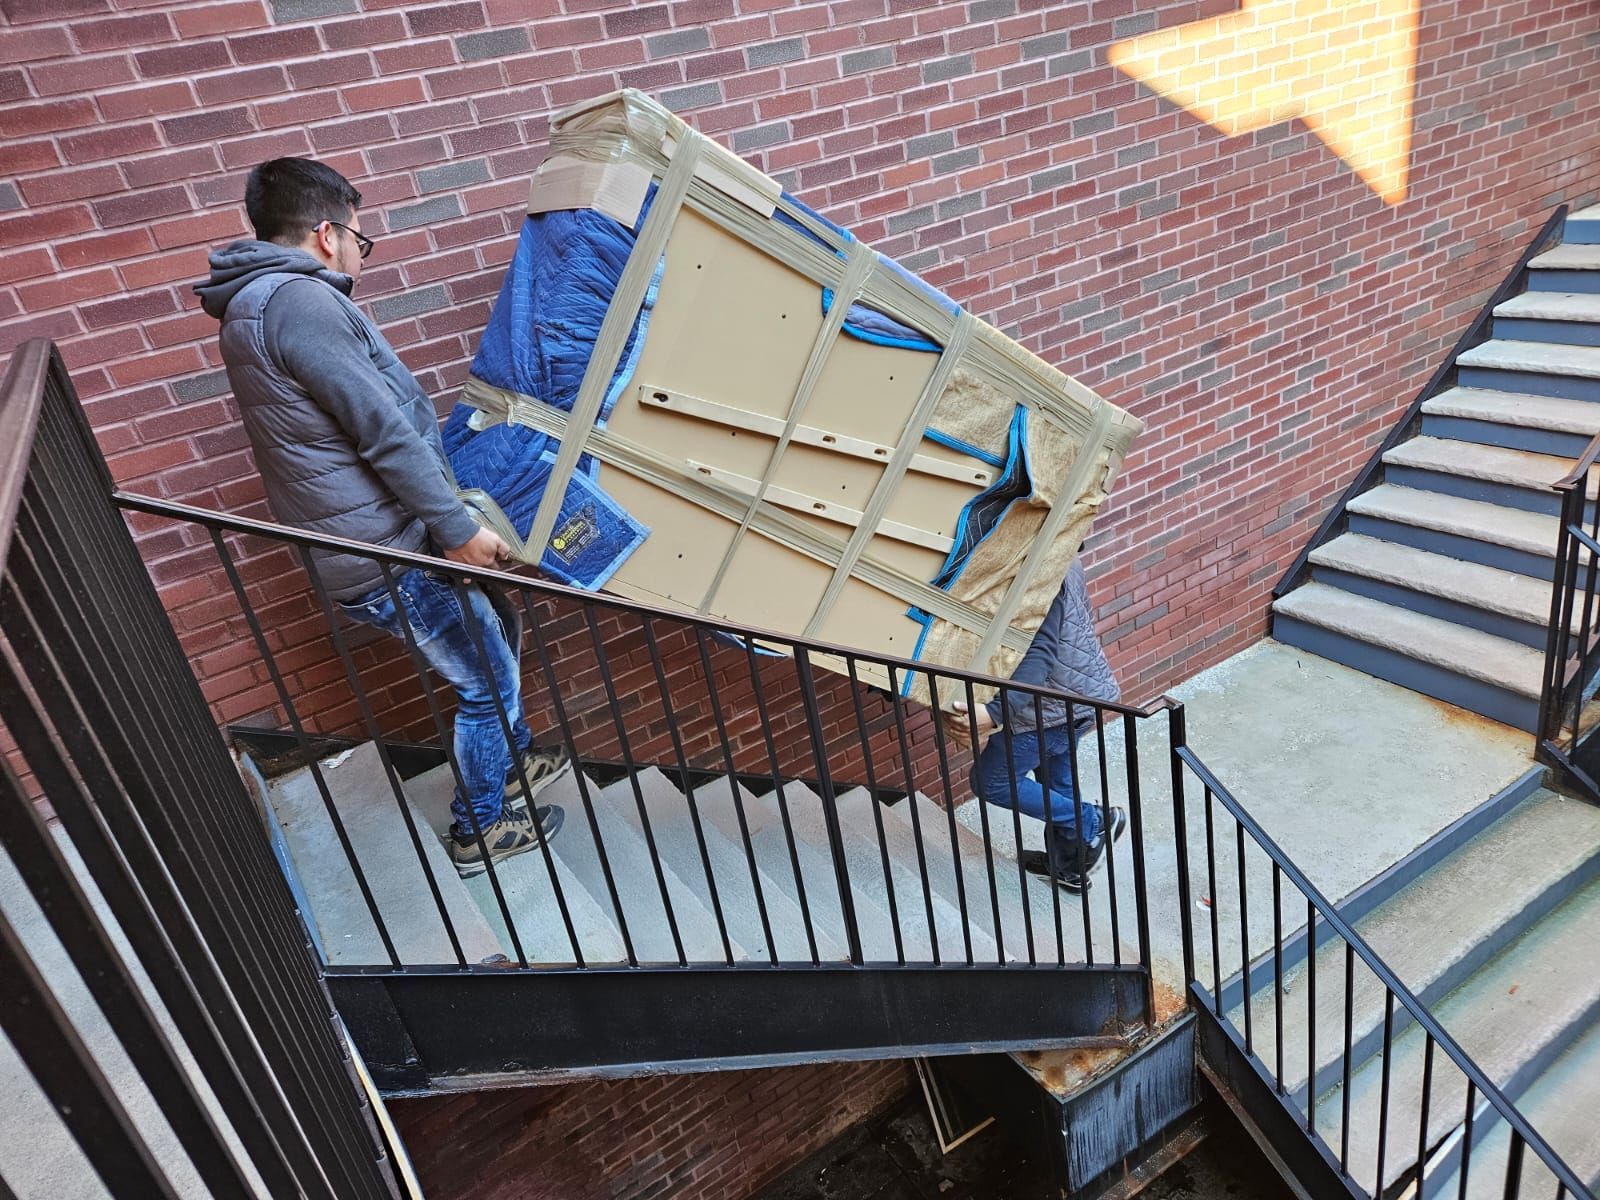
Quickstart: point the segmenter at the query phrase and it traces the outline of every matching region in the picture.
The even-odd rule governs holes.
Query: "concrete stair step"
[[[1536,628],[1542,645],[1544,632],[1549,620],[1551,589],[1550,582],[1357,534],[1345,533],[1310,552],[1312,566],[1380,581],[1411,591],[1425,594],[1500,615]]]
[[[1600,379],[1600,348],[1498,339],[1491,339],[1458,355],[1457,365],[1520,372],[1531,372],[1574,376],[1590,379]]]
[[[1475,547],[1502,548],[1510,553],[1506,560],[1530,568],[1519,572],[1550,579],[1559,529],[1559,518],[1433,492],[1384,484],[1355,497],[1347,506],[1348,513],[1400,527],[1407,527],[1442,536],[1441,544],[1463,552],[1452,556],[1484,561]]]
[[[1494,309],[1494,317],[1534,321],[1583,322],[1600,322],[1600,297],[1591,294],[1550,292],[1524,292],[1503,302]]]
[[[815,921],[841,946],[849,946],[820,796],[803,783],[793,781],[784,783],[780,802],[787,810],[795,855],[799,859],[806,896]],[[894,933],[881,884],[874,890],[869,884],[875,872],[881,880],[881,866],[874,866],[871,859],[878,851],[859,838],[845,838],[846,870],[865,962],[896,961]],[[767,863],[787,858],[791,850],[779,811],[780,796],[772,794],[772,816],[751,837]],[[908,945],[907,960],[914,958]]]
[[[1428,436],[1417,436],[1387,451],[1383,457],[1384,464],[1445,474],[1548,493],[1553,486],[1569,474],[1574,464],[1571,460],[1563,457]],[[1600,480],[1600,468],[1591,469],[1591,480]]]
[[[1591,1027],[1546,1070],[1519,1099],[1516,1107],[1556,1154],[1592,1189],[1600,1182],[1600,1140],[1595,1137],[1595,1114],[1600,1111],[1600,1025]],[[1468,1200],[1500,1200],[1505,1194],[1505,1179],[1509,1165],[1510,1127],[1500,1120],[1485,1138],[1476,1139],[1470,1158],[1466,1194]],[[1520,1196],[1555,1196],[1557,1187],[1556,1177],[1533,1151],[1525,1147],[1520,1182]],[[1447,1171],[1425,1180],[1424,1197],[1460,1197],[1461,1193],[1459,1155],[1451,1155]]]
[[[1465,981],[1468,976],[1580,888],[1600,877],[1600,809],[1541,788],[1487,829],[1407,885],[1358,924],[1358,931],[1412,992],[1430,1006]],[[1315,1030],[1318,1059],[1318,1092],[1335,1084],[1343,1046],[1345,943],[1333,938],[1317,952]],[[1284,972],[1282,1001],[1285,1086],[1297,1094],[1306,1086],[1312,1013],[1308,1009],[1310,971],[1304,961]],[[1381,1049],[1384,987],[1359,962],[1352,997],[1353,1062],[1361,1064]],[[1251,1008],[1256,1054],[1267,1064],[1275,1063],[1277,1039],[1271,980],[1256,984]],[[1243,1004],[1229,1014],[1233,1025],[1242,1028]],[[1407,1014],[1397,1008],[1395,1030],[1403,1029]]]
[[[1600,244],[1600,204],[1569,213],[1566,219],[1562,236],[1565,243],[1574,244],[1593,245]]]
[[[908,960],[915,944],[919,956],[930,953],[935,940],[941,961],[968,961],[968,934],[972,962],[994,962],[1002,958],[990,931],[976,918],[964,924],[954,884],[954,870],[947,855],[935,855],[930,841],[923,840],[921,856],[909,824],[901,826],[865,788],[859,788],[838,797],[837,805],[841,826],[846,838],[858,839],[887,853],[895,905]],[[883,874],[883,855],[871,857],[867,877],[872,888],[888,893]],[[948,876],[948,890],[937,885]]]
[[[1569,242],[1565,242],[1531,259],[1530,265],[1532,269],[1550,271],[1577,271],[1600,270],[1600,246]]]
[[[601,791],[594,801],[595,814],[639,961],[676,962],[677,952],[662,895],[664,888],[688,963],[715,963],[748,958],[747,950],[730,934],[728,946],[724,944],[698,862],[686,845],[694,836],[687,822],[671,822],[661,830],[648,820],[649,796],[669,788],[681,803],[681,794],[657,771],[648,768],[634,776],[621,778]],[[587,881],[594,879],[598,860],[591,838],[578,840],[570,849],[583,855]],[[647,823],[655,843],[658,865],[652,865],[649,841],[644,832]],[[688,879],[678,873],[679,866],[688,872]]]
[[[703,819],[736,852],[736,861],[730,860],[727,871],[715,864],[719,887],[733,887],[736,896],[748,896],[749,904],[755,904],[754,887],[750,882],[748,857],[742,848],[747,844],[756,863],[756,874],[781,961],[811,961],[812,946],[805,930],[809,916],[818,962],[843,962],[849,958],[835,892],[830,887],[824,900],[831,901],[832,918],[826,919],[813,906],[813,898],[807,893],[803,907],[800,899],[805,877],[802,872],[800,888],[784,836],[781,816],[774,796],[757,796],[736,781],[716,780],[696,789],[695,798]]]
[[[625,962],[625,947],[617,931],[606,892],[593,890],[579,849],[588,839],[577,774],[571,772],[539,793],[537,804],[556,804],[564,810],[564,824],[550,844],[551,862],[536,848],[495,864],[494,873],[524,952],[530,964],[560,964],[576,962],[572,941],[562,917],[551,880],[551,864],[585,963]],[[454,775],[447,763],[406,783],[407,798],[427,820],[441,845],[450,825],[449,805],[454,789]],[[518,950],[509,933],[488,872],[460,882],[496,939],[498,951],[515,961]],[[592,795],[599,790],[586,780]]]
[[[1590,883],[1517,940],[1432,1009],[1439,1022],[1513,1102],[1584,1031],[1600,1009],[1600,977],[1592,970],[1592,949],[1600,932],[1600,883]],[[1392,1183],[1416,1161],[1425,1034],[1414,1024],[1393,1041],[1385,1183]],[[1353,1072],[1350,1089],[1350,1174],[1366,1188],[1376,1180],[1376,1158],[1382,1094],[1382,1058],[1378,1055]],[[1462,1122],[1466,1100],[1467,1080],[1443,1053],[1435,1052],[1427,1141],[1435,1145]],[[1340,1146],[1342,1085],[1326,1092],[1317,1103],[1317,1127],[1331,1147]]]
[[[1289,593],[1274,603],[1274,611],[1398,653],[1536,700],[1540,691],[1543,657],[1530,647],[1313,582]]]
[[[736,960],[749,957],[762,961],[772,961],[746,858],[737,845],[729,841],[688,799],[665,773],[653,767],[638,771],[636,780],[654,841],[665,865],[693,892],[704,911],[710,914],[719,949],[722,941],[715,921],[719,910]],[[643,837],[645,827],[638,803],[630,803],[632,785],[616,807],[626,821]]]
[[[428,881],[434,881],[468,964],[502,953],[501,941],[477,909],[430,820],[439,806],[447,825],[449,792],[438,806],[435,797],[419,797],[414,780],[404,786],[405,805],[399,804],[374,742],[322,761],[320,770],[400,961],[409,964],[454,964],[457,959]],[[329,962],[336,965],[378,965],[390,961],[309,766],[271,781],[267,793]],[[407,821],[415,832],[426,862],[419,862]]]
[[[1600,406],[1584,401],[1475,388],[1452,388],[1426,401],[1422,410],[1425,416],[1441,416],[1578,435],[1587,440],[1600,433]],[[1594,298],[1600,307],[1600,296]]]
[[[1026,960],[1028,956],[1027,929],[1023,898],[1026,893],[1034,922],[1050,919],[1042,884],[1021,871],[1015,860],[999,853],[991,843],[987,857],[982,839],[951,818],[955,815],[920,793],[910,801],[888,807],[885,819],[886,832],[899,853],[915,853],[912,820],[912,803],[916,806],[920,831],[934,885],[949,903],[959,905],[964,898],[970,918],[997,942],[1004,945],[1007,959]],[[1043,942],[1035,934],[1038,953],[1046,953]],[[955,826],[955,842],[951,841],[951,824]],[[1048,953],[1053,957],[1053,943]]]

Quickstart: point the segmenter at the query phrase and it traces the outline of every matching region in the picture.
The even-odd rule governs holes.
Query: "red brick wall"
[[[1583,98],[1598,65],[1595,8],[1585,0],[1452,0],[1423,8],[1410,198],[1388,208],[1298,124],[1227,139],[1110,68],[1105,49],[1114,39],[1231,10],[1231,0],[1079,3],[713,0],[631,5],[600,0],[462,0],[432,5],[374,0],[0,0],[0,352],[35,334],[61,341],[119,480],[134,488],[238,511],[260,512],[260,492],[218,368],[211,325],[188,294],[209,245],[242,233],[241,172],[268,154],[318,154],[359,182],[369,200],[368,223],[389,229],[361,294],[441,408],[461,381],[519,219],[518,205],[551,109],[621,84],[646,87],[783,179],[804,199],[873,241],[1148,423],[1089,554],[1106,631],[1129,694],[1143,697],[1253,641],[1265,630],[1267,591],[1332,497],[1553,204],[1592,195],[1600,130]],[[201,625],[215,577],[186,579],[180,534],[141,523],[148,553],[187,627]],[[250,696],[211,688],[229,710],[263,707],[259,670]]]
[[[390,1108],[417,1165],[425,1193],[434,1200],[634,1200],[683,1196],[695,1200],[742,1200],[857,1123],[896,1100],[911,1084],[904,1062],[837,1064],[581,1083],[390,1102]]]

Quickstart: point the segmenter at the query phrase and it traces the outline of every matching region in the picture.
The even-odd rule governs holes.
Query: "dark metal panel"
[[[1061,1129],[1064,1140],[1069,1187],[1074,1190],[1084,1187],[1159,1137],[1171,1125],[1191,1112],[1199,1102],[1195,1063],[1196,1022],[1187,1016],[1065,1101],[1061,1107]]]
[[[383,1088],[412,1088],[416,1079],[390,1018],[370,989],[381,986],[429,1079],[466,1074],[603,1071],[624,1068],[639,1073],[683,1068],[947,1054],[990,1050],[1122,1044],[1145,1023],[1144,975],[1137,967],[1070,967],[1047,970],[947,966],[864,969],[823,967],[693,968],[667,970],[589,969],[544,972],[494,971],[387,974],[329,973],[328,982],[359,1048]]]
[[[1367,1200],[1366,1193],[1340,1171],[1337,1158],[1319,1135],[1307,1133],[1298,1114],[1281,1101],[1263,1064],[1247,1055],[1231,1029],[1202,1003],[1191,1006],[1197,1017],[1199,1054],[1211,1080],[1260,1141],[1264,1141],[1277,1165],[1299,1189],[1315,1200]]]

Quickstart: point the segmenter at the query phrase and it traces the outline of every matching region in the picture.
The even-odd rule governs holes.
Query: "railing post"
[[[808,652],[803,646],[795,646],[795,662],[801,685],[807,725],[816,760],[818,785],[821,791],[822,808],[839,895],[841,912],[844,921],[850,959],[853,965],[862,965],[864,961],[857,918],[855,913],[843,843],[843,835],[839,824],[827,758],[826,742],[818,709],[815,682]]]
[[[1174,831],[1185,988],[1195,979],[1190,881],[1189,875],[1187,823],[1183,781],[1184,764],[1180,752],[1186,745],[1186,718],[1182,704],[1175,704],[1169,711],[1169,747],[1174,814]]]

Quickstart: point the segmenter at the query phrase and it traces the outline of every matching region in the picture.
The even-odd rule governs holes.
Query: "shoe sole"
[[[1071,895],[1081,895],[1091,887],[1093,874],[1104,864],[1110,851],[1114,851],[1114,847],[1127,830],[1127,822],[1125,818],[1123,824],[1113,832],[1108,852],[1103,852],[1098,860],[1088,868],[1087,877],[1077,884],[1067,882],[1054,875],[1047,870],[1038,870],[1025,864],[1024,869],[1029,874],[1043,881],[1050,882]]]
[[[498,854],[491,853],[489,860],[480,860],[469,863],[455,863],[459,878],[469,879],[485,873],[489,862],[500,863],[530,850],[538,849],[542,845],[553,839],[564,823],[564,809],[558,806],[551,806],[545,827],[540,828],[533,839],[526,844]]]

